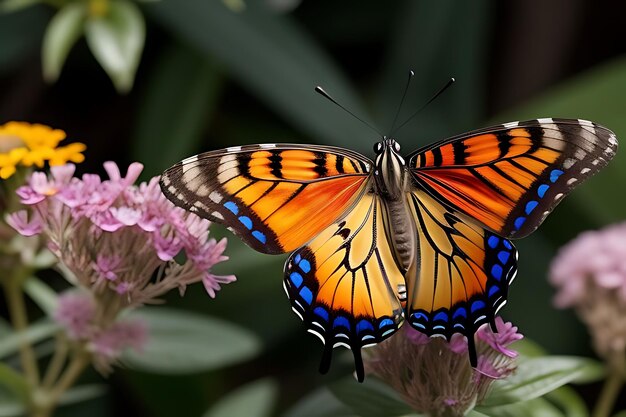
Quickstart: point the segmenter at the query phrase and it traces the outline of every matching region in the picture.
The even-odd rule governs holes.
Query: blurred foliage
[[[417,73],[398,120],[402,121],[453,75],[458,83],[396,134],[406,152],[442,137],[488,124],[538,117],[574,117],[594,120],[614,130],[619,138],[626,138],[626,64],[622,5],[553,3],[479,1],[470,3],[403,0],[393,3],[354,0],[305,2],[289,14],[277,11],[269,0],[228,2],[197,0],[165,0],[141,3],[125,1],[53,1],[3,0],[0,7],[9,13],[0,15],[0,118],[45,122],[65,129],[89,145],[88,163],[98,167],[104,159],[143,161],[148,175],[155,175],[181,158],[200,151],[234,145],[272,141],[325,143],[367,152],[379,136],[313,92],[314,85],[321,85],[346,107],[387,133],[395,114],[409,67]],[[261,342],[258,358],[217,370],[199,367],[193,375],[170,377],[129,370],[116,373],[105,396],[77,408],[66,407],[58,415],[153,415],[222,415],[240,404],[258,404],[259,411],[292,416],[354,414],[324,386],[351,371],[351,362],[339,360],[329,376],[319,377],[316,368],[321,349],[317,340],[306,333],[291,312],[281,287],[283,257],[260,256],[233,238],[228,241],[231,260],[221,271],[238,274],[239,282],[224,289],[215,300],[209,300],[201,289],[190,289],[183,300],[173,296],[168,300],[179,308],[233,322],[253,332]],[[625,219],[625,198],[621,193],[626,175],[626,159],[620,151],[608,168],[575,191],[555,212],[535,235],[519,242],[520,270],[503,315],[550,352],[571,355],[591,354],[588,338],[572,313],[552,308],[552,290],[546,280],[548,264],[558,247],[582,231]],[[564,404],[580,401],[568,391],[557,390],[547,397],[526,403],[526,410],[492,409],[484,415],[563,415]],[[28,332],[31,340],[42,340],[55,330],[49,322],[40,322]],[[18,340],[13,334],[0,339],[0,355],[9,356]],[[595,387],[579,389],[587,403],[595,399]],[[211,355],[212,341],[204,340],[205,356]],[[110,5],[110,13],[102,13],[97,3]],[[118,97],[107,78],[112,79],[116,89],[127,94]],[[232,236],[217,226],[214,235]],[[265,377],[273,377],[249,386],[244,384]]]

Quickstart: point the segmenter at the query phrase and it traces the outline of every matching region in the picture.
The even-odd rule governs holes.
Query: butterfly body
[[[291,253],[285,264],[283,284],[295,313],[304,321],[308,329],[325,343],[321,370],[328,370],[333,347],[344,346],[353,351],[359,381],[365,376],[359,350],[391,337],[404,322],[427,335],[449,338],[457,332],[467,337],[470,362],[477,363],[473,334],[482,324],[492,324],[497,311],[505,304],[509,286],[517,272],[517,252],[509,239],[530,235],[573,187],[605,166],[618,149],[615,134],[606,128],[585,120],[544,118],[495,126],[446,139],[402,157],[396,140],[385,138],[376,144],[374,161],[356,152],[332,146],[285,144],[249,145],[204,153],[184,160],[164,172],[161,179],[162,190],[172,202],[210,220],[225,224],[250,247],[269,254]]]

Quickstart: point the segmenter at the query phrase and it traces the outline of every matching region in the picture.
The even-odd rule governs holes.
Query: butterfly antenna
[[[361,118],[356,115],[352,112],[339,103],[332,97],[320,86],[316,86],[315,91],[330,101],[349,114],[374,131],[380,136],[384,135],[370,124]]]
[[[409,117],[409,118],[394,130],[392,132],[390,135],[391,136],[398,130],[404,126],[425,108],[437,98],[445,91],[455,82],[455,78],[451,78],[441,89],[434,94],[430,100],[429,100]]]
[[[396,123],[402,107],[405,100],[406,95],[412,79],[414,75],[414,71],[410,70],[409,69],[409,73],[406,85],[403,94],[392,123],[391,132],[394,132],[394,128]]]

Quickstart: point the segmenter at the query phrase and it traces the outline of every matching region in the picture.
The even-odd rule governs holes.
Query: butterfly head
[[[400,154],[400,144],[393,139],[383,137],[382,141],[378,142],[373,146],[376,153],[376,162],[375,175],[379,176],[385,189],[390,193],[395,194],[394,190],[401,190],[403,186],[405,160]]]

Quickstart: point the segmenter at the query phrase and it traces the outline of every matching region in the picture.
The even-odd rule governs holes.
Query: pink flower
[[[597,231],[586,231],[562,248],[554,259],[550,269],[550,282],[558,289],[554,301],[558,308],[574,307],[582,321],[586,323],[592,335],[596,351],[603,357],[610,357],[615,353],[622,354],[626,348],[626,329],[621,318],[626,314],[626,222]]]
[[[101,373],[106,374],[110,372],[112,364],[118,361],[122,353],[127,349],[132,349],[138,352],[142,351],[149,337],[148,327],[144,321],[136,319],[116,322],[109,327],[98,332],[91,340],[89,347],[94,356],[94,365]]]
[[[504,322],[502,318],[498,316],[495,318],[495,322],[498,332],[494,333],[489,326],[485,325],[478,330],[476,334],[478,338],[484,341],[494,350],[502,354],[511,358],[515,358],[518,354],[517,352],[507,348],[507,346],[514,342],[523,338],[523,334],[517,333],[518,328],[509,322]]]
[[[9,222],[23,235],[43,234],[47,239],[50,250],[73,272],[84,287],[91,289],[97,299],[107,299],[109,293],[123,296],[124,302],[119,308],[154,302],[167,291],[176,288],[183,292],[187,285],[201,282],[209,295],[214,297],[223,284],[235,281],[235,276],[217,276],[209,272],[213,266],[228,259],[223,253],[226,247],[226,238],[219,241],[209,238],[210,222],[175,206],[162,195],[156,177],[138,186],[133,185],[143,169],[140,163],[131,163],[124,177],[115,163],[107,162],[104,167],[110,178],[102,181],[97,175],[86,174],[80,179],[72,176],[75,168],[71,165],[53,167],[50,176],[34,172],[26,185],[17,190],[22,203],[31,207],[32,213],[30,222],[25,212],[14,213]],[[183,251],[187,261],[181,265],[174,258]]]
[[[497,317],[495,323],[499,332],[494,334],[488,326],[484,326],[475,333],[478,366],[473,370],[468,359],[468,346],[466,337],[456,333],[449,342],[439,336],[430,338],[407,325],[403,326],[397,334],[363,353],[366,373],[375,375],[396,390],[406,403],[418,412],[427,415],[437,416],[450,415],[462,415],[485,398],[494,380],[507,377],[516,369],[513,359],[518,354],[507,347],[512,343],[522,338],[516,327]]]
[[[58,300],[58,305],[54,313],[53,317],[65,330],[68,336],[73,339],[84,339],[89,337],[91,333],[96,307],[94,300],[88,293],[76,293],[72,292],[61,295]]]

